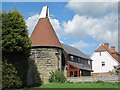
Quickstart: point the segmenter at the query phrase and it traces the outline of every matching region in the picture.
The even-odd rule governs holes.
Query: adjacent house
[[[78,49],[74,47],[68,45],[62,44],[61,44],[64,51],[63,51],[65,58],[64,62],[65,61],[66,61],[67,69],[67,77],[72,77],[87,76],[91,76],[92,66],[92,59],[91,61],[90,57],[83,53]]]
[[[91,73],[95,76],[108,75],[110,71],[112,71],[114,67],[118,66],[120,62],[119,53],[116,51],[115,46],[113,46],[109,47],[109,43],[105,43],[101,45],[98,46],[100,47],[97,47],[97,48],[93,53],[91,56],[91,59],[94,61],[92,62],[93,70],[95,72]]]
[[[62,70],[64,70],[66,77],[75,77],[86,76],[90,76],[92,71],[92,61],[90,58],[90,57],[83,53],[79,50],[78,49],[62,43],[61,44],[53,28],[49,19],[49,11],[48,6],[44,6],[41,12],[40,18],[39,19],[32,33],[30,38],[32,43],[31,56],[29,62],[34,62],[29,64],[30,66],[28,70],[29,79],[28,83],[31,84],[33,84],[39,81],[38,80],[37,78],[39,77],[41,78],[43,82],[48,82],[48,81],[50,74],[51,71]],[[38,74],[35,73],[35,69],[33,68],[36,68]]]

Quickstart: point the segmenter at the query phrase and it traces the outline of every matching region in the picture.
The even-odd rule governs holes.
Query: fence
[[[101,81],[108,82],[119,82],[120,78],[118,75],[113,75],[115,76],[111,75],[109,76],[89,76],[75,77],[69,77],[68,76],[67,81],[74,82],[95,82],[99,80]]]

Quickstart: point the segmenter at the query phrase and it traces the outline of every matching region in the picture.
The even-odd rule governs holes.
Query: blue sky
[[[41,10],[44,5],[48,5],[48,6],[50,10],[50,20],[52,24],[54,29],[58,36],[60,41],[64,43],[75,47],[79,49],[83,52],[89,55],[91,55],[94,50],[100,45],[98,44],[102,44],[105,42],[109,42],[111,46],[112,45],[116,45],[117,48],[117,36],[118,30],[117,25],[118,21],[117,4],[118,3],[109,3],[101,2],[103,3],[93,2],[86,2],[82,3],[80,2],[74,3],[76,2],[70,2],[74,0],[70,0],[69,2],[26,2],[10,2],[2,3],[2,9],[3,11],[7,11],[11,10],[15,8],[19,10],[23,15],[27,24],[29,33],[30,33],[33,31],[34,27],[36,24],[40,14]]]
[[[75,13],[76,12],[74,12],[70,10],[66,8],[68,7],[65,7],[65,6],[67,2],[61,2],[63,3],[55,2],[23,2],[25,3],[19,2],[13,2],[7,3],[9,2],[5,3],[5,2],[1,5],[3,6],[2,9],[6,11],[13,10],[11,9],[17,8],[24,16],[26,20],[29,16],[36,14],[37,13],[41,14],[40,13],[41,11],[43,6],[48,5],[50,9],[50,14],[54,15],[54,18],[56,18],[60,20],[61,22],[65,20],[65,21],[71,19]],[[56,7],[57,5],[57,9]]]

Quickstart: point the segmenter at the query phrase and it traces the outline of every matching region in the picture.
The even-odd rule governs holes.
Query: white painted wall
[[[106,51],[102,52],[101,51],[101,55],[100,57],[100,52],[94,52],[91,56],[92,61],[93,59],[92,64],[92,68],[94,72],[92,73],[97,73],[108,72],[112,70],[113,68],[113,66],[118,65],[118,62]],[[102,66],[102,61],[105,61],[105,66]]]

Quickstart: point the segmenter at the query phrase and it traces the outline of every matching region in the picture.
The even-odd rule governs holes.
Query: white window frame
[[[92,64],[91,63],[89,59],[88,61],[88,65]]]

